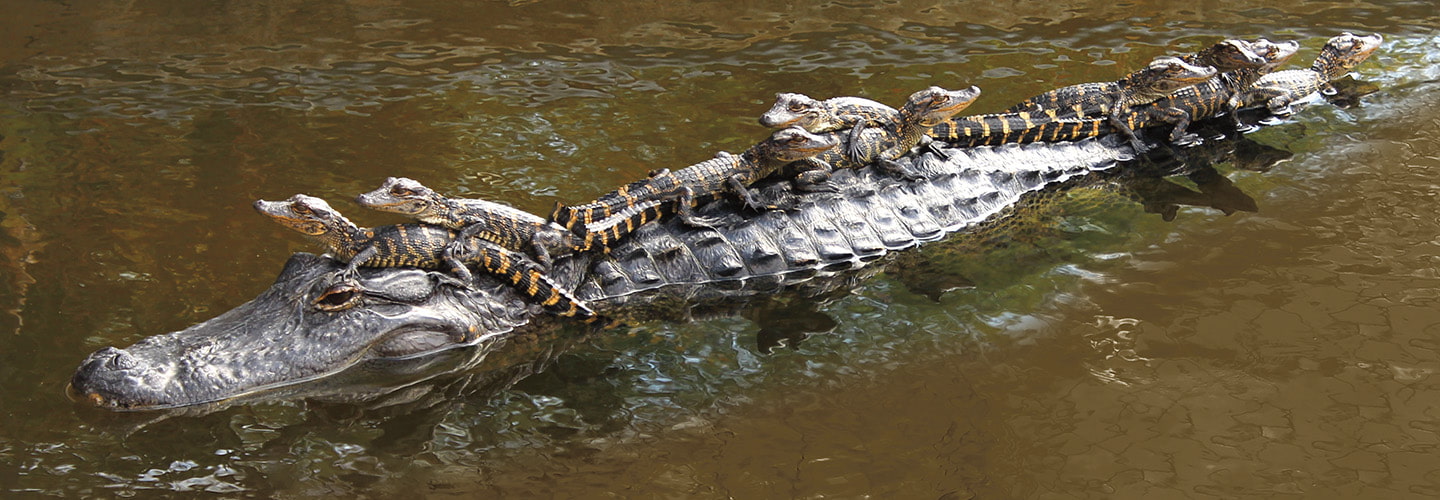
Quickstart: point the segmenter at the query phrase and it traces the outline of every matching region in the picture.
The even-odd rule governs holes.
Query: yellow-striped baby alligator
[[[584,205],[570,206],[558,205],[551,219],[565,228],[576,229],[580,225],[589,226],[603,224],[605,220],[617,215],[628,220],[628,216],[642,215],[658,209],[661,213],[671,210],[656,204],[668,204],[688,225],[711,226],[710,222],[699,219],[691,211],[698,200],[730,193],[739,198],[747,208],[756,209],[772,208],[757,201],[748,189],[749,185],[776,172],[789,163],[806,161],[821,153],[834,148],[839,143],[835,138],[816,135],[795,126],[775,132],[772,136],[737,155],[722,153],[715,158],[674,172],[663,169],[652,173],[649,178],[634,182]]]
[[[960,146],[996,145],[1008,143],[1053,142],[1077,140],[1113,132],[1117,129],[1104,116],[1084,118],[1065,116],[1058,109],[1042,109],[1037,111],[1024,111],[996,114],[962,116],[949,119],[932,128],[929,133],[931,137]],[[1175,57],[1162,57],[1154,60],[1148,69],[1131,74],[1127,86],[1131,91],[1146,95],[1171,92],[1215,76],[1213,68],[1195,66]],[[1081,112],[1084,105],[1077,105],[1071,112]]]
[[[511,284],[522,294],[557,315],[594,318],[595,314],[589,307],[549,279],[538,265],[522,254],[512,252],[486,240],[473,238],[463,242],[463,251],[455,253],[450,244],[456,241],[457,232],[443,227],[420,224],[404,224],[366,228],[358,227],[320,198],[298,194],[285,201],[255,201],[256,210],[282,225],[299,232],[324,245],[337,260],[348,263],[340,281],[353,280],[359,267],[412,267],[448,271],[460,279],[458,285],[468,287],[474,279],[466,264],[473,264]],[[313,305],[323,309],[343,309],[353,305],[344,300],[337,300],[328,293],[317,298]],[[345,290],[347,299],[361,295]]]
[[[1004,113],[1025,112],[1036,114],[1053,109],[1059,117],[1070,118],[1105,117],[1118,110],[1149,103],[1164,97],[1177,90],[1210,79],[1221,72],[1257,67],[1264,63],[1263,59],[1252,52],[1248,43],[1238,40],[1224,40],[1194,54],[1179,58],[1163,57],[1155,59],[1146,67],[1131,73],[1119,81],[1088,83],[1068,86],[1046,92],[1023,101],[1006,109]],[[1208,66],[1213,71],[1199,71]]]
[[[591,249],[591,243],[582,232],[578,234],[535,215],[503,204],[479,199],[464,199],[447,197],[410,178],[389,177],[379,188],[358,196],[355,202],[368,208],[411,216],[422,222],[461,231],[456,241],[462,243],[472,237],[478,237],[511,251],[524,252],[547,269],[551,266],[551,257]]]
[[[894,119],[861,122],[854,124],[850,131],[829,132],[837,142],[845,135],[847,146],[844,151],[836,150],[825,151],[816,156],[811,164],[816,168],[801,171],[795,178],[797,189],[809,191],[830,191],[834,189],[824,184],[835,168],[857,168],[873,164],[882,170],[902,178],[913,179],[914,175],[907,172],[892,160],[930,141],[927,131],[962,111],[975,101],[981,93],[979,88],[975,87],[953,91],[933,86],[911,94]]]

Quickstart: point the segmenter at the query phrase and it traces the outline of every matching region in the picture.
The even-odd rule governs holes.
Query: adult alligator
[[[647,225],[605,254],[587,253],[556,257],[550,276],[601,314],[624,319],[657,302],[684,304],[770,293],[815,277],[860,268],[895,251],[912,248],[982,222],[1011,205],[1025,193],[1046,189],[1073,177],[1113,168],[1129,156],[1128,147],[1108,138],[1075,143],[947,149],[948,160],[929,152],[898,160],[920,180],[903,180],[871,168],[838,170],[829,181],[838,192],[796,192],[788,180],[755,185],[759,199],[788,201],[794,208],[752,214],[723,199],[697,208],[698,213],[723,222],[714,228],[694,227],[675,219]],[[489,342],[559,321],[533,307],[509,283],[482,273],[472,287],[455,287],[437,273],[409,268],[360,268],[354,307],[329,313],[312,307],[346,265],[330,259],[299,253],[288,262],[273,285],[250,302],[185,330],[149,337],[125,349],[106,347],[89,356],[71,380],[72,396],[112,409],[159,409],[218,402],[322,379],[358,364],[430,356],[453,348]]]
[[[573,254],[556,258],[550,276],[600,313],[616,318],[637,317],[652,306],[672,310],[690,305],[764,295],[865,268],[888,255],[982,225],[1029,194],[1052,192],[1075,179],[1122,169],[1133,154],[1130,143],[1113,135],[1078,142],[953,148],[904,156],[897,161],[918,179],[898,179],[870,167],[837,171],[829,182],[837,192],[796,192],[787,179],[753,185],[757,198],[793,208],[750,215],[729,200],[718,200],[695,209],[719,224],[699,228],[674,219],[644,226],[605,254]],[[345,310],[323,311],[312,307],[347,266],[331,259],[300,253],[289,260],[274,284],[250,302],[185,330],[149,337],[125,349],[106,347],[87,357],[70,381],[71,396],[116,410],[164,409],[238,401],[266,394],[306,394],[317,385],[348,383],[353,375],[404,377],[392,368],[420,366],[465,347],[479,347],[469,364],[484,361],[484,347],[564,321],[541,313],[507,283],[486,274],[469,287],[453,287],[441,274],[410,268],[367,268],[359,270],[358,282]]]

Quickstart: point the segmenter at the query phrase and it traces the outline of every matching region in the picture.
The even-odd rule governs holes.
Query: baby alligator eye
[[[312,305],[318,310],[328,312],[335,312],[353,307],[362,293],[361,289],[350,283],[342,283],[332,286],[312,301]]]
[[[396,187],[391,190],[391,195],[398,197],[408,197],[413,196],[416,194],[414,191],[407,188]]]
[[[291,210],[295,213],[301,215],[307,215],[313,212],[312,211],[309,206],[303,203],[291,203]]]

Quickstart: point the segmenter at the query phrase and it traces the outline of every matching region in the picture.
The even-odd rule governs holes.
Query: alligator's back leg
[[[1140,138],[1135,130],[1121,117],[1121,113],[1111,111],[1108,118],[1112,126],[1121,132],[1127,138],[1137,154],[1145,154],[1149,149]]]
[[[697,227],[710,228],[714,228],[719,221],[713,219],[709,219],[697,216],[694,212],[696,202],[694,193],[692,189],[688,187],[681,188],[677,203],[677,214],[681,221],[688,225]]]

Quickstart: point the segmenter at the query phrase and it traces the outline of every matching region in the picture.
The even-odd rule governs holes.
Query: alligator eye
[[[353,306],[363,292],[353,284],[346,283],[342,283],[332,286],[312,301],[312,305],[318,310],[322,311],[331,312],[347,309]]]
[[[391,193],[393,196],[400,197],[407,197],[414,196],[415,192],[407,188],[395,187],[397,188],[392,188]]]
[[[301,215],[307,215],[313,212],[312,211],[309,206],[302,203],[291,203],[291,210],[295,213]]]
[[[798,113],[805,110],[805,106],[801,104],[795,103],[797,104],[792,104],[788,106],[788,111]]]

